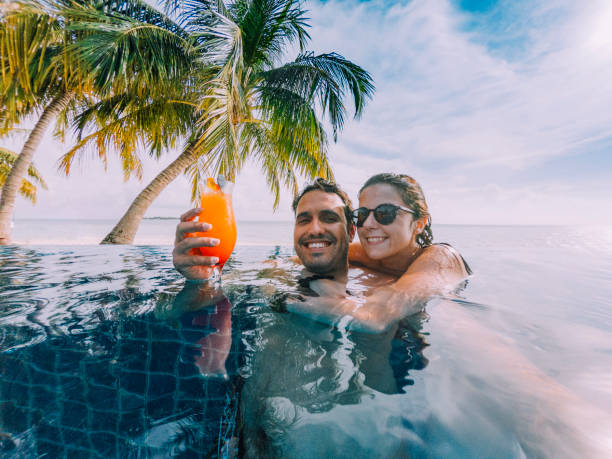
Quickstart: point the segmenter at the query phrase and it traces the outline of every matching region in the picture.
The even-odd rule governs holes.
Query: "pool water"
[[[514,227],[445,227],[437,230],[437,239],[452,242],[463,254],[475,272],[461,297],[432,300],[425,313],[407,319],[385,334],[372,335],[329,326],[274,309],[274,291],[291,289],[300,270],[286,261],[292,252],[290,247],[239,246],[226,268],[222,294],[210,305],[199,304],[172,265],[170,246],[48,246],[0,247],[0,456],[99,457],[322,457],[611,457],[612,387],[612,232],[605,228]]]

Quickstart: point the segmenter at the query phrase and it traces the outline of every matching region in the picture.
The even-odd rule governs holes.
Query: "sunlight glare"
[[[587,28],[587,44],[590,46],[599,48],[600,47],[612,45],[612,2],[606,1],[601,3],[600,10],[592,16],[592,21],[586,24]]]

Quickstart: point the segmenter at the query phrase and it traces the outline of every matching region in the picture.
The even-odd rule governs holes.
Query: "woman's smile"
[[[379,245],[386,241],[389,237],[381,236],[365,236],[365,243],[369,245]]]

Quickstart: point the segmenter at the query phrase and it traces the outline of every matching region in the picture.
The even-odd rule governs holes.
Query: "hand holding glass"
[[[209,247],[202,247],[195,249],[205,256],[210,256],[217,257],[219,260],[216,266],[220,272],[233,250],[236,242],[237,235],[236,226],[232,205],[232,198],[231,191],[232,184],[228,183],[223,183],[223,189],[215,182],[213,178],[208,178],[205,186],[201,191],[201,207],[203,210],[198,217],[198,221],[212,224],[212,229],[205,232],[197,232],[192,236],[217,238],[220,242],[217,246]]]

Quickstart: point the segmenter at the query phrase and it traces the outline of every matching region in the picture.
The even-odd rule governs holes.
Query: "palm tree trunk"
[[[149,207],[157,196],[181,173],[196,160],[196,154],[192,146],[188,146],[182,154],[153,179],[145,189],[137,196],[121,219],[107,236],[102,240],[101,244],[131,244],[133,241],[141,221]]]
[[[0,199],[0,245],[6,245],[10,243],[11,235],[11,222],[14,210],[17,195],[23,179],[26,174],[31,163],[33,156],[43,137],[49,125],[59,112],[65,108],[73,97],[73,92],[65,92],[54,98],[51,102],[44,110],[41,116],[30,134],[12,168],[2,188],[2,193]]]

